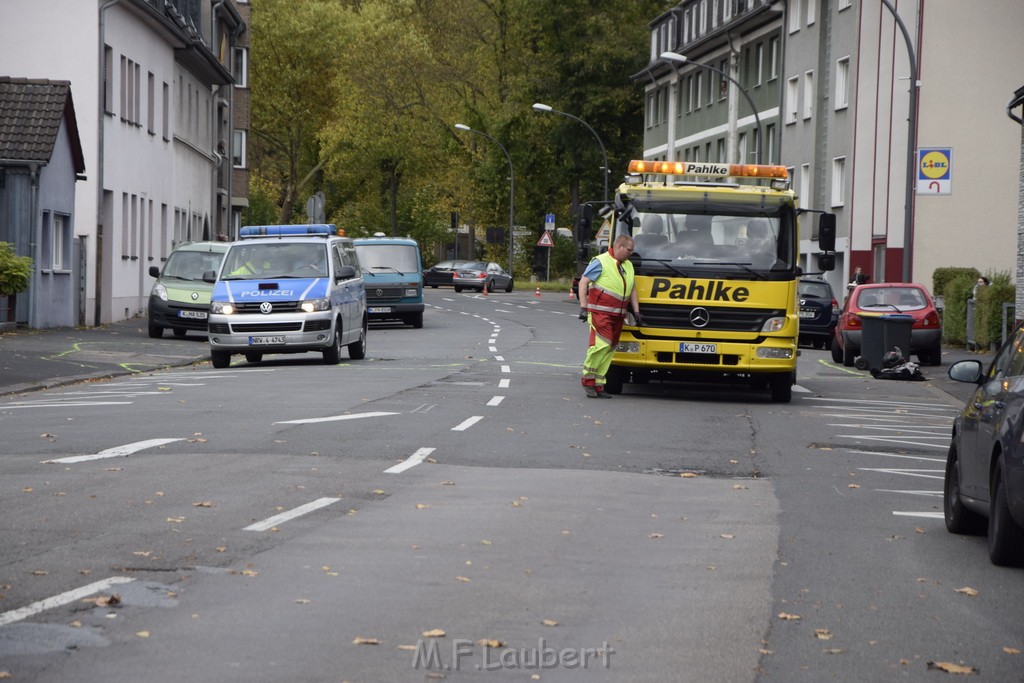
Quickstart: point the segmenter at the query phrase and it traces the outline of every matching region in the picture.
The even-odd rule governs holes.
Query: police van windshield
[[[314,278],[328,276],[327,261],[327,247],[323,242],[313,243],[296,243],[280,242],[256,244],[243,242],[232,247],[227,256],[222,273],[221,280],[256,279]]]
[[[793,220],[788,215],[702,213],[665,211],[650,206],[647,211],[635,211],[625,217],[632,225],[619,224],[617,233],[626,232],[631,228],[634,241],[634,264],[639,272],[656,272],[664,270],[708,273],[710,269],[724,275],[749,276],[750,272],[766,275],[773,272],[790,272],[794,269]]]
[[[359,259],[363,269],[372,272],[385,272],[392,271],[402,274],[419,272],[418,248],[412,245],[392,244],[357,244],[356,248],[359,255]]]

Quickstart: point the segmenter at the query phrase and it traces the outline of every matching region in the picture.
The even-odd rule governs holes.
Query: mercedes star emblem
[[[708,325],[710,319],[708,310],[702,307],[698,307],[691,310],[689,317],[691,324],[698,328],[702,328]]]

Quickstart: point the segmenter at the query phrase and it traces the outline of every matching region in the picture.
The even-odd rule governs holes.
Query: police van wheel
[[[231,355],[229,352],[221,351],[211,351],[211,361],[214,368],[220,369],[229,367],[230,363]]]
[[[323,363],[330,365],[336,365],[340,363],[341,359],[341,343],[340,343],[342,331],[340,319],[335,323],[334,337],[331,346],[323,349]]]
[[[792,373],[784,373],[774,376],[770,381],[771,398],[773,402],[783,403],[787,403],[791,402],[792,394],[792,386],[793,378]]]
[[[252,363],[258,363],[262,360],[263,354],[259,352],[248,352],[244,354],[247,362]]]
[[[365,359],[367,344],[368,321],[364,318],[359,337],[357,341],[348,345],[348,350],[350,358],[356,360]]]

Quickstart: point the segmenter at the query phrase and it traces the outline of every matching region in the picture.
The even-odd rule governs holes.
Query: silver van
[[[208,272],[203,278],[215,283],[211,299],[208,331],[212,365],[217,368],[228,367],[232,354],[241,353],[251,363],[260,362],[265,354],[322,352],[325,364],[338,364],[344,346],[353,360],[365,358],[368,326],[364,286],[357,254],[351,239],[338,236],[334,224],[313,225],[249,226],[240,229],[240,240],[231,244],[218,273]]]

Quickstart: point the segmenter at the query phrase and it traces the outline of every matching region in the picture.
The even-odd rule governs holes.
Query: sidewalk
[[[139,317],[94,328],[66,328],[47,330],[20,329],[14,332],[0,333],[0,395],[25,392],[93,380],[164,368],[185,366],[210,360],[206,335],[190,331],[185,338],[176,338],[168,330],[160,340],[148,338],[146,317]],[[962,402],[966,401],[973,391],[972,385],[953,381],[947,375],[948,366],[956,361],[969,358],[981,360],[987,370],[994,354],[987,352],[974,352],[963,349],[947,348],[943,350],[942,367],[922,367],[921,371],[931,383]]]
[[[148,338],[147,318],[141,317],[92,328],[66,328],[43,330],[20,329],[16,331],[0,333],[0,395],[44,389],[82,381],[99,379],[164,368],[188,365],[210,359],[206,334],[191,331],[185,338],[176,338],[167,330],[161,339]]]

